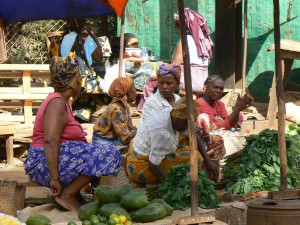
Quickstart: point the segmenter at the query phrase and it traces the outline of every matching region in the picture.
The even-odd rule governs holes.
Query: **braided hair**
[[[222,78],[218,75],[211,75],[209,76],[208,76],[204,83],[204,86],[208,86],[211,82],[217,79],[219,79],[223,81],[224,81],[223,78]]]

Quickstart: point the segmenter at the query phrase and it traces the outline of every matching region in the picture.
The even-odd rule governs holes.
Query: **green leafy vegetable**
[[[245,195],[250,192],[256,192],[264,190],[276,191],[279,190],[280,182],[280,168],[279,153],[278,136],[277,131],[273,130],[265,129],[257,135],[250,135],[246,140],[246,144],[243,150],[225,158],[225,165],[223,169],[223,177],[227,182],[227,190],[235,194],[241,194]],[[288,184],[290,189],[292,189],[300,187],[300,154],[299,156],[300,151],[296,139],[287,134],[286,136],[287,148],[287,154],[289,170],[288,175]]]
[[[170,171],[160,182],[158,188],[158,192],[161,198],[165,201],[175,209],[185,210],[191,207],[191,201],[190,178],[190,168],[189,164],[179,164],[179,165],[172,167]],[[219,207],[220,200],[218,198],[215,191],[215,183],[208,178],[206,174],[203,170],[198,170],[198,203],[199,207],[206,208],[215,208]]]

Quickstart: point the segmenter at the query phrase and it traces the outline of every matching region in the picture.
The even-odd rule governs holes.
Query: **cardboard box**
[[[245,132],[249,131],[249,134],[257,134],[263,130],[267,128],[269,128],[269,121],[266,119],[262,119],[264,120],[247,120],[243,121],[241,127],[241,132],[243,133],[247,133]]]

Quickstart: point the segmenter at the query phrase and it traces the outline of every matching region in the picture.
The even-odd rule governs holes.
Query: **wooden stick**
[[[278,136],[280,155],[280,181],[281,179],[280,190],[285,192],[288,188],[287,179],[288,172],[287,157],[286,151],[285,128],[285,105],[283,89],[282,71],[281,60],[280,34],[279,14],[280,14],[279,4],[279,0],[273,0],[274,8],[274,32],[275,54],[275,65],[276,87],[276,91],[278,107]]]
[[[246,70],[247,56],[247,52],[248,34],[248,25],[247,12],[248,0],[244,0],[244,43],[243,60],[242,77],[242,97],[245,93],[246,87]]]
[[[124,48],[124,31],[125,27],[124,29],[125,12],[121,18],[121,22],[120,39],[120,46],[119,63],[119,72],[118,77],[122,77],[123,68],[123,64]]]
[[[191,185],[191,215],[194,216],[198,214],[198,170],[197,147],[197,141],[195,129],[194,112],[193,108],[194,108],[192,88],[191,77],[190,63],[189,52],[187,41],[186,29],[184,11],[184,4],[183,0],[178,0],[178,8],[180,24],[180,29],[182,45],[182,50],[184,65],[184,74],[185,88],[187,104],[188,116],[189,143],[191,150],[190,163]]]

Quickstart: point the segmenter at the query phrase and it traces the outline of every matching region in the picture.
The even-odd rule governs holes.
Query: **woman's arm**
[[[239,94],[237,100],[236,104],[233,109],[232,113],[228,116],[228,120],[230,124],[238,123],[239,117],[240,112],[244,110],[253,104],[253,98],[246,94],[242,97],[241,98]]]
[[[204,147],[200,137],[198,136],[200,135],[196,135],[197,139],[197,146],[198,150],[202,156],[204,160],[204,162],[209,171],[211,171],[216,174],[220,173],[219,172],[219,168],[213,163],[212,162],[210,158],[209,157],[208,153]]]
[[[49,171],[51,180],[50,185],[51,190],[53,195],[59,195],[62,191],[62,187],[59,181],[59,155],[60,151],[61,135],[67,121],[67,113],[65,107],[65,103],[61,98],[56,98],[49,102],[46,108],[43,119],[44,127],[45,154],[47,166]]]
[[[87,25],[86,28],[87,31],[92,38],[96,44],[97,46],[93,53],[92,54],[92,59],[97,62],[101,62],[103,58],[102,48],[100,44],[96,35],[96,29],[94,27]]]
[[[181,65],[183,63],[182,48],[182,44],[181,39],[179,40],[173,55],[172,61],[170,65]]]
[[[149,161],[148,165],[149,169],[158,179],[158,180],[165,176],[166,176],[166,172],[161,169],[160,169],[159,165],[156,165]]]

